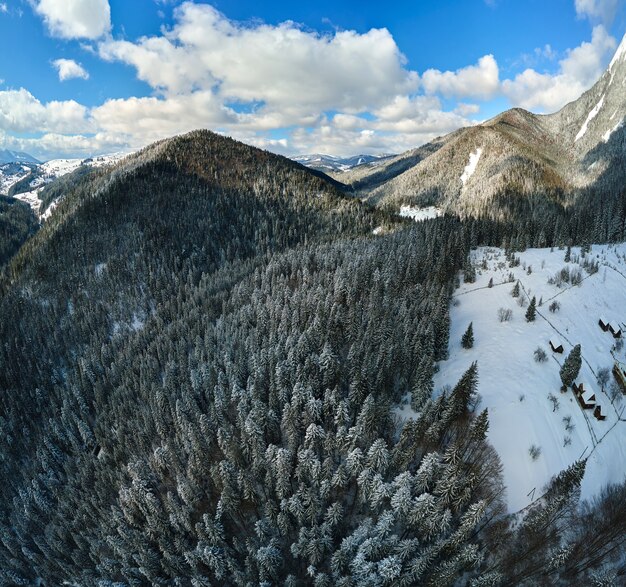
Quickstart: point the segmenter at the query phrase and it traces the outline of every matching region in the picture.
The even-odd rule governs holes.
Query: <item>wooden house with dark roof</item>
[[[580,405],[584,409],[591,409],[595,407],[596,403],[596,396],[591,387],[582,382],[576,383],[576,381],[573,385],[573,389],[576,397]]]
[[[562,353],[564,352],[564,348],[562,344],[558,339],[554,338],[550,339],[549,344],[553,352],[558,353]]]
[[[602,421],[606,419],[606,415],[601,405],[597,404],[595,408],[593,413],[595,418],[600,421]]]

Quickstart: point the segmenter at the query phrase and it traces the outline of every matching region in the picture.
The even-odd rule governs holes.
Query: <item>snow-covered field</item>
[[[620,393],[613,403],[609,397],[613,374],[603,391],[597,380],[598,370],[613,367],[612,350],[621,361],[626,361],[624,350],[614,351],[616,340],[597,325],[600,317],[619,322],[623,329],[626,322],[626,243],[615,246],[593,246],[587,257],[599,263],[599,271],[591,276],[575,262],[564,263],[565,250],[534,249],[518,254],[521,264],[510,268],[503,250],[491,248],[480,248],[471,254],[477,274],[475,283],[463,283],[454,295],[451,317],[449,360],[442,362],[435,378],[435,390],[454,385],[473,361],[478,361],[479,393],[482,399],[479,409],[488,408],[490,421],[489,438],[502,459],[509,509],[517,512],[539,496],[551,477],[580,457],[588,457],[586,473],[582,486],[582,498],[593,497],[605,484],[623,481],[626,476],[626,397]],[[582,410],[570,389],[561,394],[560,365],[576,343],[581,343],[583,360],[579,380],[583,380],[594,389],[597,401],[608,415],[605,421],[596,421],[592,410]],[[564,284],[560,287],[547,281],[567,265],[574,272],[580,269],[584,278],[580,285]],[[460,339],[471,321],[474,329],[474,347],[468,350],[461,348]],[[527,322],[525,318],[528,302],[535,295],[538,305],[535,322]],[[526,301],[523,308],[511,294],[515,282],[509,282],[511,272],[521,285],[521,298]],[[564,347],[564,354],[551,352],[548,340],[558,338]],[[539,346],[547,353],[547,362],[536,362],[534,352]],[[511,321],[500,322],[499,308],[512,310]],[[548,307],[555,300],[561,308],[552,313]],[[572,248],[572,262],[578,259],[581,250]],[[534,460],[529,453],[532,446],[541,452]],[[558,400],[558,406],[555,410],[550,393]],[[570,429],[565,429],[568,416],[572,419]],[[491,278],[494,287],[487,287]]]
[[[421,208],[409,206],[402,206],[399,214],[401,217],[410,218],[418,222],[439,217],[443,214],[442,210],[434,206],[432,206]]]
[[[55,159],[42,164],[37,169],[38,173],[30,183],[31,190],[14,196],[14,198],[24,202],[31,206],[34,212],[38,217],[41,204],[40,193],[46,185],[63,176],[73,172],[83,165],[91,167],[102,167],[116,162],[125,157],[126,153],[117,153],[109,155],[102,156],[91,159]],[[30,173],[30,169],[25,166],[23,175],[9,178],[0,175],[0,194],[7,193],[9,188],[15,183]],[[48,219],[58,203],[57,201],[52,203],[40,218],[41,222]]]
[[[11,173],[4,172],[3,170],[0,170],[0,195],[7,195],[9,190],[13,185],[26,177],[30,173],[30,169],[28,167],[24,167],[15,172]]]

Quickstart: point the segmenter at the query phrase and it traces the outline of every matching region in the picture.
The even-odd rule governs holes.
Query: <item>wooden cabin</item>
[[[600,421],[602,421],[606,419],[606,415],[603,410],[602,406],[598,403],[595,408],[593,413],[595,418]]]
[[[590,386],[585,385],[583,381],[579,383],[574,383],[573,386],[576,398],[583,409],[590,409],[595,407],[596,401],[595,393],[593,391]]]
[[[549,344],[553,352],[558,353],[562,353],[564,352],[564,348],[561,342],[557,339],[550,339]]]
[[[598,323],[600,327],[604,332],[608,331],[609,327],[609,323],[604,317],[600,317]]]
[[[579,397],[579,402],[581,406],[585,409],[590,409],[594,407],[596,403],[596,399],[595,394],[592,390],[584,390]]]
[[[613,368],[613,373],[616,380],[622,389],[622,393],[626,394],[626,366],[616,361],[615,360]]]
[[[621,337],[621,328],[617,322],[613,321],[609,324],[609,329],[612,334],[616,339]]]

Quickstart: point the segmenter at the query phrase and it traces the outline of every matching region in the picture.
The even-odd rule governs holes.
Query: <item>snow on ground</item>
[[[40,166],[42,173],[52,176],[57,177],[68,174],[76,170],[82,163],[83,159],[57,159],[48,161]]]
[[[600,270],[591,276],[581,269],[584,280],[579,286],[549,284],[547,280],[567,265],[572,271],[580,267],[575,263],[564,263],[564,250],[534,249],[518,254],[522,265],[511,269],[501,249],[482,248],[471,253],[478,269],[475,283],[462,284],[455,293],[451,310],[449,360],[440,363],[440,370],[435,377],[435,390],[454,385],[474,360],[478,362],[480,409],[488,408],[490,422],[489,439],[501,456],[510,512],[520,510],[537,498],[550,478],[582,456],[588,457],[586,474],[582,484],[582,498],[591,498],[606,484],[624,481],[626,474],[626,397],[620,393],[613,404],[608,395],[613,379],[612,373],[604,393],[595,380],[600,368],[613,366],[612,349],[616,341],[610,333],[602,331],[598,324],[600,316],[626,324],[626,243],[615,246],[594,246],[589,256],[600,263]],[[561,394],[560,365],[576,343],[582,344],[583,364],[579,378],[593,386],[597,399],[607,414],[606,421],[596,421],[591,410],[582,410],[570,390]],[[522,284],[522,295],[527,303],[532,295],[541,301],[535,322],[525,321],[526,306],[521,308],[511,294],[514,283],[509,281],[510,272]],[[461,347],[460,340],[470,322],[474,322],[474,348],[467,350]],[[548,343],[551,338],[558,338],[566,351],[562,354],[553,354]],[[537,347],[542,347],[549,357],[545,363],[535,362],[533,354]],[[508,322],[499,322],[498,308],[511,309],[513,318]],[[528,452],[533,444],[542,451],[535,461]],[[554,313],[549,311],[551,301],[559,301],[560,309]],[[558,399],[558,409],[554,412],[549,393]],[[564,418],[569,416],[574,429],[566,430]],[[622,361],[626,361],[625,353],[622,349],[616,355]],[[572,260],[576,259],[580,250],[572,249]],[[487,285],[493,277],[493,288]],[[484,259],[487,269],[481,268]]]
[[[439,217],[443,214],[442,210],[436,207],[432,206],[421,208],[409,206],[402,206],[399,213],[399,216],[413,219],[414,221],[418,222]]]
[[[40,187],[36,189],[28,192],[13,195],[13,198],[22,201],[30,206],[37,217],[39,217],[39,210],[41,205],[41,201],[39,197],[39,194],[43,187]]]
[[[616,124],[614,128],[607,131],[603,136],[603,140],[606,144],[608,142],[612,134],[618,130],[622,125],[624,121],[621,121],[617,124]]]
[[[30,169],[27,171],[21,170],[17,173],[7,173],[6,175],[0,169],[0,195],[7,195],[9,191],[12,186],[26,177],[30,173]]]
[[[464,169],[463,173],[460,178],[463,185],[471,178],[475,171],[483,151],[483,148],[478,148],[475,152],[471,153],[468,164]]]
[[[62,200],[63,200],[64,196],[60,196],[60,197],[53,201],[49,205],[41,216],[39,221],[43,222],[49,219],[53,212]]]
[[[603,95],[597,105],[590,111],[586,120],[583,124],[581,128],[575,138],[575,142],[582,138],[586,133],[588,128],[588,124],[595,118],[601,109],[604,103],[605,95]]]

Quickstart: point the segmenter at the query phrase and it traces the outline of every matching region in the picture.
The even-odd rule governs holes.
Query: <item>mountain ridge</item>
[[[605,193],[622,185],[626,179],[623,162],[626,153],[624,123],[626,115],[626,101],[623,87],[626,83],[626,34],[609,66],[596,83],[580,97],[553,114],[537,115],[518,107],[505,111],[479,125],[462,128],[421,147],[384,161],[377,169],[359,167],[344,173],[332,173],[333,178],[346,184],[360,196],[381,206],[396,209],[403,205],[437,205],[451,212],[466,215],[486,214],[498,218],[497,198],[506,193],[526,197],[541,195],[547,200],[562,205],[568,205],[592,189]],[[465,173],[471,166],[472,158],[477,160],[469,175]],[[421,152],[424,157],[415,157],[415,152]]]

